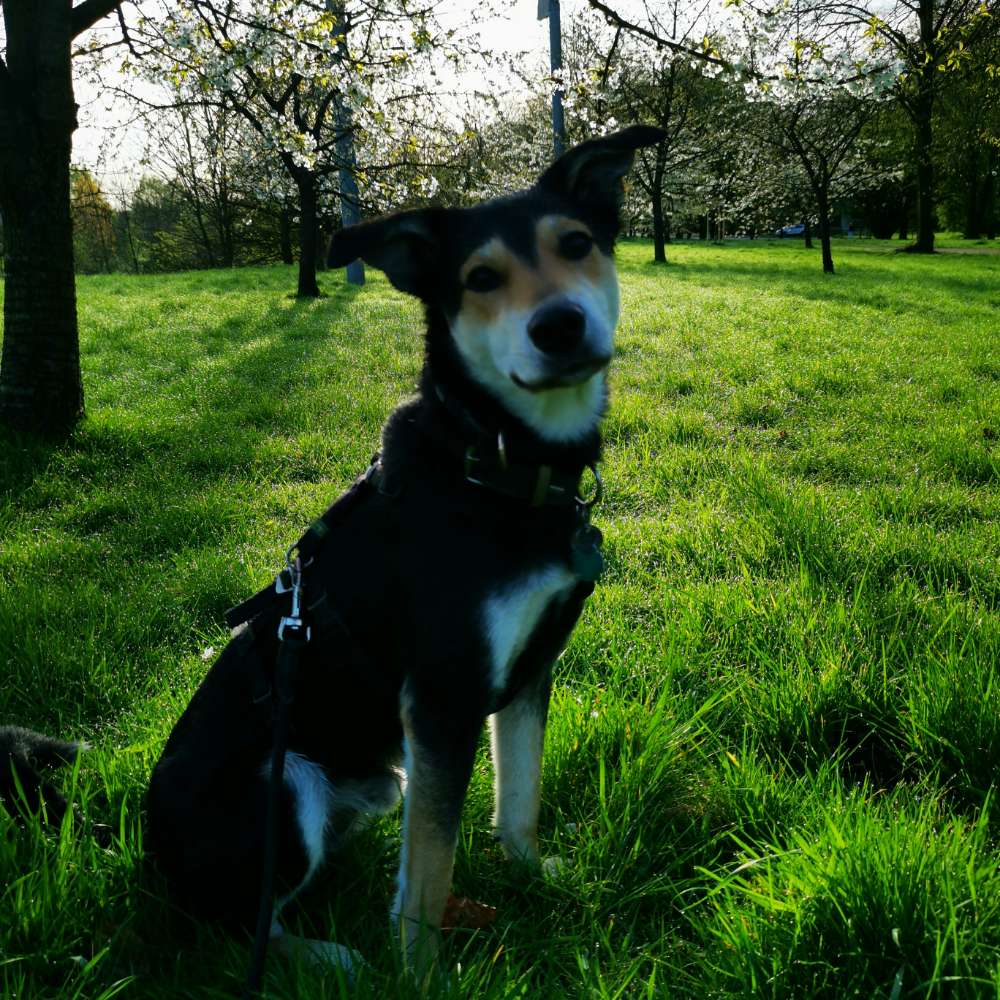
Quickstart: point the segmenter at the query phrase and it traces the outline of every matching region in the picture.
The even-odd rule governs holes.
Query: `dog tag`
[[[602,534],[598,528],[586,522],[576,529],[571,539],[571,570],[581,581],[594,583],[599,579],[604,569],[604,560],[600,549],[603,539]]]

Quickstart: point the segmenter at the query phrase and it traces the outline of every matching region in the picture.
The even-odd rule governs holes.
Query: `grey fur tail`
[[[54,738],[18,726],[0,726],[0,802],[11,815],[18,815],[20,806],[26,805],[31,812],[37,812],[44,802],[46,815],[50,823],[59,823],[67,810],[66,798],[42,776],[41,769],[56,767],[71,763],[84,748],[84,744]]]

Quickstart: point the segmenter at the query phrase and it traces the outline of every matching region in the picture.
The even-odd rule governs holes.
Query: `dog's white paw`
[[[561,856],[552,856],[542,859],[540,867],[543,876],[550,878],[557,878],[563,876],[567,870],[568,866],[566,859]]]
[[[349,974],[353,974],[367,964],[361,954],[356,950],[334,942],[311,939],[301,939],[307,957],[315,964],[325,967],[342,969]]]
[[[300,960],[318,969],[337,969],[352,977],[359,970],[368,964],[358,951],[334,942],[308,938],[286,933],[281,933],[271,938],[272,948],[294,960]]]

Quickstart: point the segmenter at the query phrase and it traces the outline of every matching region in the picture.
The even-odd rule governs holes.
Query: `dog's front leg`
[[[535,682],[522,690],[508,706],[490,717],[491,748],[494,765],[494,828],[508,858],[535,864],[540,862],[537,834],[540,798],[541,764],[550,688],[550,673],[546,671]]]
[[[405,697],[402,711],[407,779],[404,803],[403,834],[397,896],[392,911],[408,968],[421,977],[432,967],[438,948],[438,934],[450,890],[460,814],[470,778],[482,717],[467,719],[440,716],[434,706],[422,706],[413,697]]]

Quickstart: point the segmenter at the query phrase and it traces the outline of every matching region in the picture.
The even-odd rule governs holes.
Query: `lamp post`
[[[542,20],[549,19],[550,67],[555,84],[552,96],[552,122],[554,159],[560,157],[565,149],[565,129],[562,100],[563,96],[562,84],[559,78],[562,67],[560,9],[559,0],[538,0],[538,19]]]

